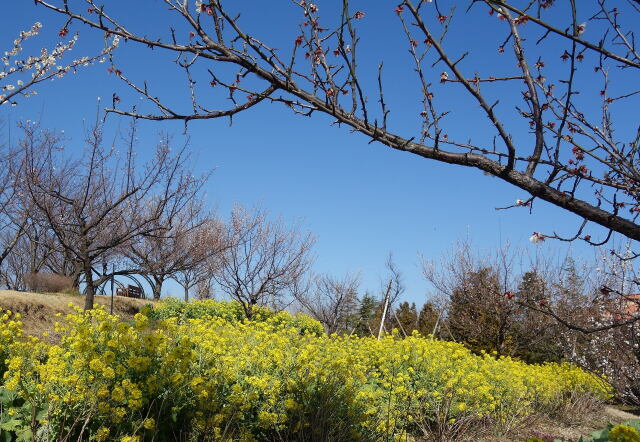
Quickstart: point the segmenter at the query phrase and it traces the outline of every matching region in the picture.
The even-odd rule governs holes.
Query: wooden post
[[[112,264],[112,272],[110,280],[111,294],[110,310],[110,314],[113,315],[114,299],[114,278],[115,268],[115,264]]]

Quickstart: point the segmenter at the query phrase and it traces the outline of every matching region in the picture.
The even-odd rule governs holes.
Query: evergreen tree
[[[418,316],[418,322],[417,329],[422,336],[427,336],[433,334],[437,321],[438,323],[439,314],[435,307],[432,303],[428,302],[423,305],[423,306]]]
[[[410,336],[414,330],[417,330],[418,324],[418,316],[415,303],[410,304],[406,301],[401,303],[399,307],[395,311],[394,317],[395,323],[395,327],[400,329],[401,333],[405,336]]]
[[[359,336],[371,336],[377,334],[377,324],[379,324],[380,316],[379,312],[380,308],[380,302],[374,298],[371,294],[366,292],[359,301],[359,305],[357,311],[357,315],[356,324],[353,332]]]
[[[563,350],[560,344],[559,325],[544,313],[525,307],[519,307],[514,325],[514,350],[513,355],[527,362],[533,363],[554,362],[562,360]],[[544,306],[551,302],[550,297],[550,289],[540,274],[533,270],[523,273],[518,289],[518,299],[533,306]]]

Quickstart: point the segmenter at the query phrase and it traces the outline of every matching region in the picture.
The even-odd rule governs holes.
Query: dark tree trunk
[[[95,289],[92,274],[91,262],[86,258],[83,265],[85,278],[86,287],[85,302],[84,310],[89,310],[93,309],[94,305]]]
[[[77,263],[74,265],[73,278],[73,288],[79,292],[80,290],[80,282],[81,276],[84,272],[83,267],[81,263]]]
[[[160,300],[161,296],[161,292],[164,280],[164,278],[159,278],[155,276],[154,275],[152,287],[153,296],[154,300]]]

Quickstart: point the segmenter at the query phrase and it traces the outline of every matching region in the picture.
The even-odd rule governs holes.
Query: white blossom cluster
[[[619,398],[634,404],[640,404],[640,322],[627,324],[590,335],[580,358],[574,362],[605,375],[616,389]],[[637,274],[636,264],[632,257],[631,243],[627,243],[619,254],[603,253],[595,275],[602,284],[623,295],[601,293],[593,303],[589,326],[596,327],[606,326],[617,320],[628,320],[640,314],[640,307],[636,305],[636,301],[630,301],[629,296],[636,296],[640,291]],[[614,312],[621,312],[617,316]]]
[[[58,43],[51,51],[43,47],[38,55],[20,56],[23,52],[23,44],[30,38],[37,35],[42,28],[42,24],[38,21],[29,30],[21,31],[19,37],[13,41],[13,46],[0,57],[0,105],[6,104],[17,105],[17,97],[27,98],[38,93],[31,87],[43,81],[62,77],[68,73],[75,73],[79,67],[88,66],[96,61],[103,62],[106,55],[112,52],[119,45],[119,37],[115,36],[109,40],[99,55],[91,57],[85,56],[71,61],[64,62],[65,55],[72,50],[76,43],[78,38],[75,34],[70,40],[64,43]],[[63,36],[62,30],[59,35]]]

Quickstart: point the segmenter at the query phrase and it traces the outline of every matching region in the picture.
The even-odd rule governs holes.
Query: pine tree
[[[418,324],[418,316],[415,303],[410,304],[406,301],[401,303],[399,307],[395,310],[394,315],[395,327],[400,329],[403,336],[410,336],[415,329],[416,331]]]
[[[374,298],[371,294],[366,292],[359,301],[359,307],[358,305],[356,324],[354,329],[354,333],[359,336],[370,336],[375,335],[377,329],[375,324],[379,324],[380,317],[379,313],[380,307],[380,302]]]
[[[418,316],[418,322],[417,329],[422,336],[427,336],[433,334],[439,317],[439,313],[433,304],[427,301],[423,306]],[[437,333],[437,329],[435,332]]]

